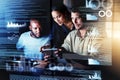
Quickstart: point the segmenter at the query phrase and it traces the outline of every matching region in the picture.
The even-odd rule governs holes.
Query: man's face
[[[64,15],[57,11],[52,11],[51,13],[54,20],[57,24],[61,26],[61,24],[62,26],[65,21]]]
[[[35,21],[31,22],[30,29],[32,32],[33,36],[37,38],[40,37],[41,25],[37,22],[33,22]]]
[[[82,20],[80,16],[80,13],[76,12],[71,12],[71,18],[74,25],[77,30],[79,30],[81,28],[82,24]]]

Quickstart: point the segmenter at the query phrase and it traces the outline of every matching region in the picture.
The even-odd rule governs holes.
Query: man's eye
[[[60,15],[57,17],[60,18],[62,16]]]

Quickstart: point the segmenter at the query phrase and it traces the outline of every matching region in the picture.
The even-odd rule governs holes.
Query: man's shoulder
[[[77,30],[73,30],[68,34],[76,34],[77,32]]]
[[[77,30],[73,30],[70,32],[69,33],[67,36],[68,37],[72,37],[72,38],[76,36],[77,34]]]
[[[29,36],[30,35],[30,31],[26,32],[25,32],[20,35],[22,36]]]
[[[98,30],[98,27],[93,26],[91,27],[87,27],[87,30],[91,30],[90,31],[94,30]]]
[[[43,39],[41,38],[50,39],[51,39],[51,34],[47,35],[44,35],[39,38]]]

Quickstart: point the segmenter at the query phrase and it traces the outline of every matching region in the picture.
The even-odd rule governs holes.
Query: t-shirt
[[[24,52],[25,57],[28,58],[38,59],[42,60],[43,59],[43,55],[40,51],[40,48],[45,45],[48,44],[50,44],[50,37],[48,36],[44,36],[39,38],[35,38],[30,36],[30,31],[29,31],[27,32],[26,32],[22,34],[21,35],[17,43],[16,48],[19,50],[23,50]]]

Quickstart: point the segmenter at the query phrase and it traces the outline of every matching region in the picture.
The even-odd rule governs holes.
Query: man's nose
[[[73,23],[77,23],[77,20],[75,19],[73,19]]]
[[[36,32],[40,32],[40,30],[41,29],[37,28]]]

